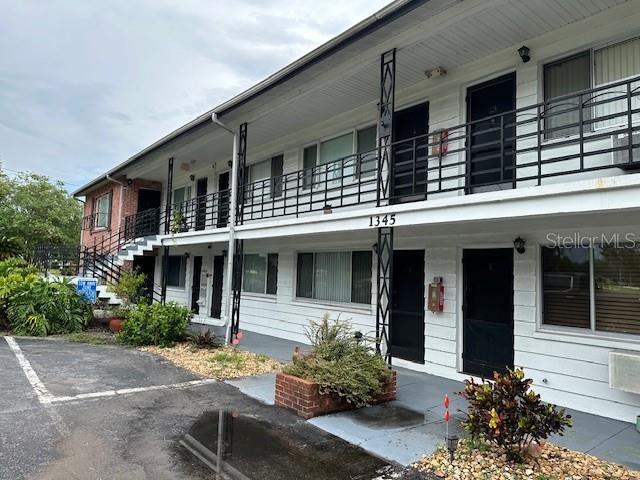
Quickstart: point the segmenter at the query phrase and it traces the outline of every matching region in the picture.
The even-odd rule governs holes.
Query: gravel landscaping
[[[559,447],[550,443],[545,443],[537,459],[529,457],[523,464],[508,463],[502,452],[484,445],[462,440],[452,462],[449,453],[443,448],[417,462],[414,467],[420,471],[431,474],[446,480],[476,479],[507,480],[631,480],[640,479],[640,471],[632,471],[624,467],[601,460],[593,456]]]
[[[139,348],[140,350],[153,353],[162,356],[174,364],[204,378],[225,379],[252,376],[282,370],[283,364],[266,356],[244,351],[228,346],[217,348],[199,348],[187,342],[183,342],[167,348],[152,346]]]

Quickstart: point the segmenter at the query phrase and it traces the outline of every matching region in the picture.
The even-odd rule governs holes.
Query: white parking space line
[[[50,404],[54,397],[47,389],[43,383],[39,378],[29,362],[25,357],[17,343],[13,337],[6,336],[5,339],[16,358],[25,375],[35,392],[41,404],[46,405]]]
[[[85,393],[72,396],[60,396],[51,398],[52,403],[61,403],[73,401],[106,397],[110,397],[159,390],[182,389],[190,387],[216,383],[216,380],[210,379],[204,379],[202,380],[196,380],[172,384],[160,385],[144,387],[129,388],[121,389],[90,393]]]
[[[71,396],[53,396],[47,389],[36,373],[13,337],[4,337],[28,380],[35,392],[41,404],[46,406],[75,401],[118,396],[150,391],[163,390],[179,389],[216,383],[215,379],[207,379],[195,380],[172,384],[159,385],[143,387],[127,388],[80,394]]]

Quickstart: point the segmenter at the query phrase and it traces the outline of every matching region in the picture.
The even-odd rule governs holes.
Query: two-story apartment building
[[[399,365],[457,380],[514,365],[523,366],[547,401],[631,422],[640,414],[640,87],[640,0],[398,0],[255,86],[190,122],[73,193],[86,198],[83,240],[87,270],[106,279],[131,261],[154,279],[156,299],[181,302],[194,308],[194,322],[269,335],[304,342],[304,326],[326,313],[350,320],[356,329],[380,338],[380,349]]]

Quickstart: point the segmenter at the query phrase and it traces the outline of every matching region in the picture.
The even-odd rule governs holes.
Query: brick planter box
[[[321,395],[319,391],[319,384],[311,381],[279,372],[276,377],[275,396],[275,405],[292,410],[300,416],[306,419],[338,411],[354,409],[355,407],[337,394]],[[395,369],[386,384],[383,392],[372,400],[370,404],[378,404],[396,399],[396,373]]]

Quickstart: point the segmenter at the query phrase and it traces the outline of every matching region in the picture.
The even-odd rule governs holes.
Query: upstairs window
[[[249,169],[249,183],[259,182],[263,180],[271,180],[268,182],[263,182],[252,186],[253,190],[253,196],[261,197],[263,193],[268,194],[270,199],[280,198],[283,194],[282,190],[283,182],[282,178],[283,172],[284,155],[280,154],[273,157],[267,160],[251,165]],[[268,191],[262,191],[268,189]]]
[[[99,197],[95,200],[94,209],[95,218],[94,219],[94,228],[107,228],[110,226],[111,208],[111,192],[110,192]]]
[[[272,254],[248,254],[244,255],[243,264],[243,291],[253,293],[273,295],[277,294],[278,257],[278,253]]]
[[[582,109],[583,133],[627,123],[627,99],[619,97],[626,95],[626,87],[614,87],[583,95],[553,101],[554,98],[570,95],[582,91],[621,81],[640,75],[640,37],[597,49],[590,50],[547,64],[544,68],[544,100],[548,103],[545,110],[545,137],[551,139],[580,134],[580,113]],[[640,108],[640,100],[636,96],[632,100],[632,109]],[[640,114],[635,114],[633,118],[634,123],[640,121]],[[632,91],[640,86],[640,81],[632,85]]]

